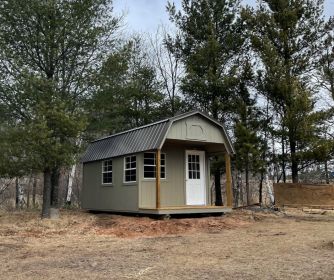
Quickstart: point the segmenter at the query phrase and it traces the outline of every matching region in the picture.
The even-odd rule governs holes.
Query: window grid
[[[124,182],[136,182],[136,156],[128,156],[124,158]]]
[[[188,175],[189,179],[200,179],[200,156],[198,155],[188,155]]]
[[[144,179],[155,179],[156,177],[156,153],[149,152],[151,153],[144,153]],[[166,154],[164,153],[161,154],[160,163],[160,177],[161,179],[165,179],[166,177]]]
[[[102,168],[102,184],[112,184],[112,160],[105,160],[107,161],[103,161]]]

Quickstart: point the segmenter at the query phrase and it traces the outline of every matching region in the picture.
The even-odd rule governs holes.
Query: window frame
[[[102,185],[106,185],[110,186],[113,185],[113,160],[111,159],[107,159],[102,161],[102,170],[101,177],[102,175],[101,182],[102,180]],[[111,173],[111,182],[104,182],[104,174],[109,174],[107,173]],[[107,162],[111,162],[111,171],[105,171],[104,169],[106,161]]]
[[[124,156],[123,161],[123,183],[126,184],[136,183],[137,181],[137,156],[135,155],[127,155],[129,156]],[[126,181],[126,171],[128,171],[129,170],[135,170],[135,172],[136,180],[134,181]],[[131,163],[132,163],[131,159],[132,157],[136,157],[135,158],[136,167],[134,168],[131,167]],[[129,158],[130,158],[130,168],[126,168],[126,159]]]
[[[150,166],[155,168],[155,172],[153,173],[156,173],[156,153],[154,152],[144,152],[143,155],[143,179],[146,180],[156,180],[156,176],[152,177],[145,177],[145,166]],[[166,153],[161,153],[161,155],[164,155],[164,165],[161,164],[162,158],[161,156],[160,158],[160,179],[165,180],[166,180],[167,176],[166,160],[167,156]],[[154,165],[145,164],[145,154],[154,154]],[[164,175],[166,176],[162,177],[161,176],[161,170],[163,166],[165,170]]]

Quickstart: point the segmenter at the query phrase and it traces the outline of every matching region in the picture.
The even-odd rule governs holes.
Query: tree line
[[[0,177],[14,178],[42,172],[44,180],[42,218],[50,215],[50,206],[59,207],[58,192],[60,170],[76,163],[88,141],[97,137],[142,125],[195,108],[206,112],[227,126],[237,151],[233,159],[234,169],[245,180],[248,203],[250,199],[249,177],[253,174],[259,174],[259,187],[269,175],[276,181],[299,181],[299,174],[312,164],[324,165],[329,180],[328,162],[333,158],[334,145],[332,132],[334,87],[334,20],[324,16],[323,1],[291,0],[261,0],[255,8],[242,5],[241,1],[200,0],[196,1],[184,0],[180,11],[171,1],[165,6],[173,29],[161,27],[147,39],[143,34],[128,37],[123,31],[124,17],[115,15],[111,0],[33,0],[29,1],[5,0],[0,5]],[[211,164],[215,180],[216,205],[222,205],[220,179],[224,169],[224,158],[216,157]]]

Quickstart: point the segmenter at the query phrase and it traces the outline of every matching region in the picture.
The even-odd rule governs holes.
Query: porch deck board
[[[169,214],[193,214],[191,213],[197,214],[204,213],[202,214],[209,213],[227,213],[232,211],[232,207],[220,206],[167,206],[169,207],[151,208],[147,208],[143,207],[139,208],[139,213],[154,214],[162,215]]]

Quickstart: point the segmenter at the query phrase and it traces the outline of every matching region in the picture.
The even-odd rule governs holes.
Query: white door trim
[[[206,196],[207,196],[206,184],[205,151],[195,150],[185,150],[185,163],[186,167],[185,170],[186,174],[185,175],[185,189],[186,205],[203,205],[203,206],[207,204],[207,200]],[[200,179],[190,178],[189,177],[188,155],[199,155],[199,161],[200,165],[199,171]]]

